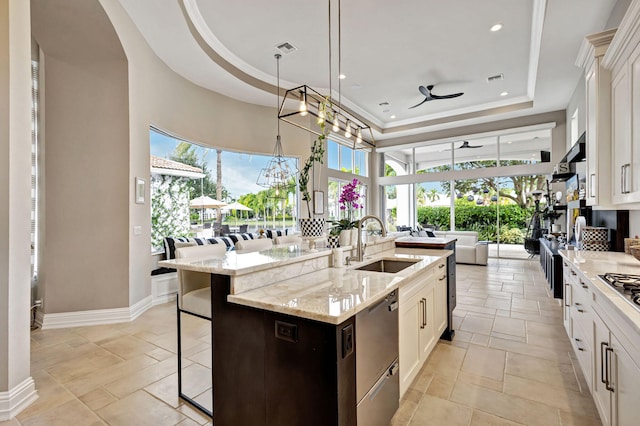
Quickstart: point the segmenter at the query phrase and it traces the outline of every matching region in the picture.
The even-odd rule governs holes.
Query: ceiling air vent
[[[504,78],[504,74],[502,73],[495,75],[487,78],[487,82],[489,83],[501,80],[505,79]]]
[[[288,54],[293,52],[297,50],[295,46],[288,42],[283,42],[281,43],[280,43],[275,46],[277,50],[278,50],[284,54]]]

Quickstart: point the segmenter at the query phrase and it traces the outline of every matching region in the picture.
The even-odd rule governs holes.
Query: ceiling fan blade
[[[421,85],[420,87],[419,85],[419,91],[426,97],[432,96],[431,95],[430,91],[433,86],[429,86],[429,88],[426,87]]]
[[[410,109],[415,108],[421,105],[429,100],[429,98],[425,98],[423,101],[418,104],[411,107],[408,108]]]
[[[456,148],[459,149],[477,148],[481,148],[482,146],[483,145],[474,146],[470,145],[468,141],[465,140],[460,147]]]
[[[461,92],[459,93],[444,95],[436,95],[432,94],[431,97],[435,99],[449,99],[458,97],[463,95],[465,93]]]

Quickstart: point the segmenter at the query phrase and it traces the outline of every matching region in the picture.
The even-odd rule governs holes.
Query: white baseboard
[[[153,306],[170,302],[175,302],[177,296],[176,292],[171,294],[167,294],[154,297],[153,298],[152,302]]]
[[[33,378],[29,377],[21,383],[8,391],[4,392],[0,392],[0,422],[8,420],[14,417],[34,401],[38,398],[38,396]]]
[[[63,328],[109,324],[125,322],[129,322],[135,319],[147,310],[153,306],[153,301],[152,296],[148,296],[130,307],[84,311],[60,313],[44,314],[37,312],[36,317],[36,323],[43,329]]]

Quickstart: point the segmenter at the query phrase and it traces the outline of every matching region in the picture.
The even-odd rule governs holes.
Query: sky
[[[266,189],[256,184],[261,169],[265,167],[271,156],[258,155],[243,153],[239,153],[223,150],[222,157],[222,175],[223,185],[229,193],[231,198],[236,199],[243,195],[250,193],[255,193]],[[163,158],[169,158],[175,148],[181,141],[166,135],[150,130],[150,141],[151,155]],[[195,144],[200,159],[204,154],[207,165],[207,169],[215,182],[216,166],[216,154],[215,149],[201,147]]]

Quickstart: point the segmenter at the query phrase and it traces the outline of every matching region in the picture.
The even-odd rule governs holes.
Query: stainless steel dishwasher
[[[398,345],[398,300],[397,291],[393,291],[380,301],[357,314],[355,319],[356,331],[356,380],[357,412],[358,424],[367,426],[388,425],[399,405]]]

